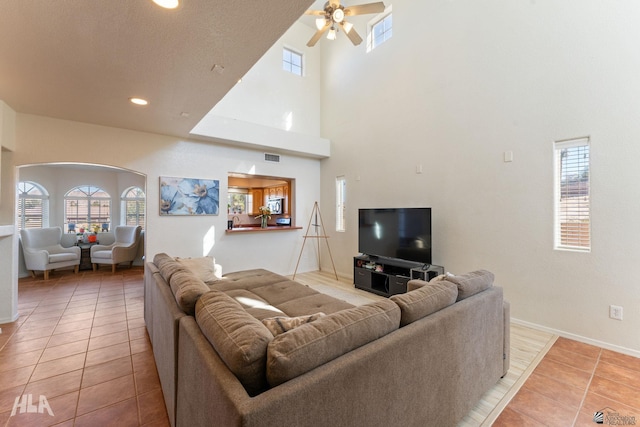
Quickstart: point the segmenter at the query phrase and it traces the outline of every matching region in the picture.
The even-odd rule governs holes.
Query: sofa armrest
[[[93,255],[94,252],[99,251],[110,250],[113,248],[114,244],[108,245],[104,245],[99,244],[91,246],[90,250],[90,254]]]
[[[507,300],[503,300],[504,331],[503,368],[503,378],[507,373],[510,366],[510,304]]]
[[[49,251],[42,249],[33,249],[23,248],[25,261],[26,266],[28,270],[37,270],[45,268],[49,261]]]

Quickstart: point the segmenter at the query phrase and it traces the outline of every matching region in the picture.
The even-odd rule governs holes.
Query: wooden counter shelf
[[[249,226],[243,226],[226,230],[225,232],[229,234],[234,233],[259,232],[283,231],[290,230],[297,230],[302,229],[302,227],[296,226],[282,226],[270,225],[266,228],[263,228],[258,225],[254,226],[247,225]]]

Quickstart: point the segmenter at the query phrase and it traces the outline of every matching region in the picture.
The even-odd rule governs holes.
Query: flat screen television
[[[359,227],[358,248],[359,252],[371,256],[379,257],[394,258],[428,264],[432,263],[431,220],[431,208],[368,208],[359,210]]]

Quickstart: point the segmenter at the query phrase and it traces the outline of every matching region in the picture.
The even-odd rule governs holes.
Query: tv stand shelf
[[[406,293],[407,289],[407,284],[409,280],[414,279],[430,280],[440,274],[444,274],[444,267],[391,258],[373,257],[366,255],[354,256],[354,283],[356,288],[364,290],[387,297],[396,294]]]

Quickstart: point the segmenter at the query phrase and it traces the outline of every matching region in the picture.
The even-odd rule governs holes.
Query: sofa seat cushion
[[[262,269],[252,269],[254,270],[249,270],[230,273],[223,275],[223,279],[211,286],[214,289],[224,291],[232,289],[251,289],[268,285],[282,281],[284,277],[275,273]]]
[[[49,263],[55,263],[67,261],[75,261],[79,259],[76,253],[50,253],[49,256]]]
[[[229,296],[221,292],[211,291],[202,296],[196,304],[196,321],[204,335],[226,365],[236,376],[245,388],[249,395],[253,396],[258,394],[267,388],[265,369],[267,347],[274,335],[259,321],[245,311],[239,303]]]
[[[260,296],[274,305],[279,305],[289,301],[295,300],[312,295],[317,295],[318,292],[309,287],[283,277],[281,281],[260,287],[255,287],[250,290],[259,296]]]
[[[317,293],[300,298],[288,301],[276,306],[290,317],[313,314],[320,312],[328,314],[355,307],[353,305],[346,302],[330,296],[314,291]]]
[[[388,300],[381,300],[376,302],[344,310],[325,316],[275,337],[268,345],[266,371],[267,381],[272,386],[276,386],[305,373],[346,353],[388,334],[399,327],[400,317],[400,309],[396,304]]]
[[[181,310],[189,315],[193,315],[195,311],[195,306],[198,299],[205,293],[211,291],[205,283],[190,272],[185,270],[177,270],[171,277],[170,286],[176,301]]]
[[[439,281],[435,282],[430,282],[423,286],[403,294],[391,295],[390,300],[397,304],[400,308],[401,314],[400,326],[404,326],[429,315],[446,307],[456,302],[458,294],[458,289],[456,285],[447,281]]]
[[[266,318],[285,315],[281,310],[275,307],[268,302],[249,290],[243,289],[234,289],[223,292],[236,301],[250,314],[254,317],[259,320]]]
[[[467,298],[487,289],[493,285],[494,279],[494,274],[486,270],[479,270],[460,275],[450,275],[445,278],[445,280],[456,284],[458,288],[458,295],[457,300],[459,301]]]
[[[91,253],[91,257],[97,259],[111,259],[112,257],[112,250],[102,250],[98,251],[95,251]],[[51,255],[50,258],[51,260]]]

